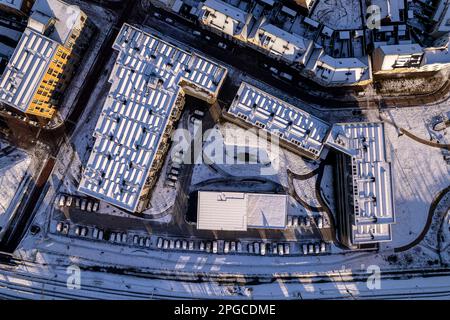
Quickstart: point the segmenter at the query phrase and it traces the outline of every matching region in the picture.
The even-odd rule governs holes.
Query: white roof
[[[272,54],[279,56],[288,61],[299,61],[311,46],[313,40],[306,39],[301,36],[286,31],[272,24],[268,24],[262,21],[259,26],[259,27],[252,36],[250,40],[254,44],[267,50]]]
[[[201,7],[203,12],[200,17],[200,21],[204,24],[217,29],[222,32],[229,35],[234,36],[239,35],[244,29],[247,19],[250,14],[236,7],[232,6],[225,2],[218,0],[206,0]]]
[[[386,55],[404,55],[419,54],[423,53],[423,48],[418,44],[401,44],[397,45],[383,45],[379,47],[382,52]]]
[[[334,125],[326,143],[337,150],[348,154],[351,158],[355,218],[353,228],[353,243],[367,243],[392,240],[389,225],[395,222],[391,170],[390,164],[386,159],[384,128],[383,123],[347,123]]]
[[[32,20],[45,24],[45,22],[52,18],[55,19],[54,31],[49,34],[48,37],[64,45],[73,30],[80,23],[79,19],[81,14],[81,9],[77,6],[67,4],[59,0],[36,0],[31,10],[31,15],[30,17],[29,26],[33,26]]]
[[[96,139],[80,183],[79,191],[130,211],[136,211],[141,193],[150,170],[152,166],[172,111],[180,106],[177,97],[184,91],[194,90],[208,98],[215,96],[226,74],[226,69],[211,61],[197,55],[186,52],[149,34],[127,24],[124,24],[117,37],[113,46],[119,53],[110,77],[111,87],[94,132]],[[179,84],[181,80],[186,84],[182,89]]]
[[[2,5],[13,8],[17,10],[20,10],[22,6],[23,0],[0,0],[0,5]]]
[[[56,50],[58,44],[44,36],[32,30],[27,28],[24,32],[0,80],[0,101],[1,101],[23,112],[26,111],[37,88],[41,81]]]
[[[198,191],[197,228],[201,230],[245,231],[249,228],[255,228],[262,229],[266,228],[284,229],[286,224],[287,204],[287,196],[275,194],[264,194],[233,192]]]
[[[227,112],[239,118],[252,125],[257,126],[270,133],[278,136],[285,141],[311,154],[315,157],[319,157],[323,149],[325,139],[330,129],[329,125],[320,119],[269,94],[247,83],[242,82],[237,94]]]
[[[400,10],[404,10],[404,4],[403,0],[372,0],[370,5],[376,5],[380,8],[381,18],[381,19],[388,18],[389,18],[391,22],[399,22],[401,21],[400,16]]]

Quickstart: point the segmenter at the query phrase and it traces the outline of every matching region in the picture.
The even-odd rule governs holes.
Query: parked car
[[[306,227],[310,227],[311,226],[311,222],[309,217],[305,217],[305,223]]]
[[[285,243],[284,246],[284,253],[287,255],[291,254],[290,253],[290,245],[289,243]]]
[[[266,256],[266,247],[265,243],[262,243],[260,246],[260,254],[264,256],[265,254]]]
[[[270,67],[269,70],[274,74],[278,74],[279,71],[277,71],[279,70],[274,67]]]
[[[195,29],[192,33],[194,34],[192,35],[201,36],[201,32],[200,32],[196,30]]]
[[[202,240],[199,245],[199,249],[200,251],[204,251],[205,249],[205,244]]]
[[[303,254],[306,255],[308,254],[308,245],[307,244],[303,244],[302,248],[303,250]]]
[[[88,228],[86,227],[82,227],[81,234],[82,237],[86,237],[88,232]]]
[[[325,253],[326,251],[326,244],[325,242],[321,242],[320,249],[321,253]]]
[[[276,243],[272,244],[272,254],[276,254],[274,255],[278,254],[278,248]]]
[[[298,225],[298,218],[299,220],[298,216],[294,216],[293,219],[292,225],[295,227],[299,226]]]
[[[161,249],[163,245],[163,240],[160,236],[157,241],[157,248]]]
[[[287,226],[289,227],[293,226],[293,217],[291,216],[287,216]]]
[[[194,109],[194,115],[198,116],[199,117],[204,117],[205,113],[201,110],[196,109],[195,111]]]
[[[84,199],[81,201],[80,210],[85,211],[86,209],[86,204],[87,204],[85,199]]]
[[[65,223],[63,226],[62,230],[62,234],[67,235],[69,232],[70,227],[69,224]]]
[[[158,18],[162,17],[160,16],[162,15],[157,12],[153,12],[155,13],[153,15]]]
[[[75,230],[75,234],[78,236],[81,236],[81,232],[82,228],[81,226],[77,226]]]
[[[219,42],[218,45],[219,48],[223,49],[227,49],[227,45],[225,43],[221,42]]]
[[[190,251],[194,250],[194,241],[190,240],[189,243],[188,248]]]
[[[175,188],[176,186],[176,182],[169,180],[168,180],[164,183],[166,183],[166,185],[172,188]]]
[[[92,234],[93,238],[97,239],[98,237],[99,230],[96,228],[94,228],[93,231],[93,236]]]
[[[212,243],[212,252],[216,254],[218,253],[218,243],[215,239]]]
[[[145,241],[145,247],[149,248],[151,244],[150,238],[146,238]]]
[[[139,241],[139,237],[136,235],[134,235],[133,239],[133,243],[134,245],[138,245]]]
[[[92,205],[92,210],[93,212],[97,212],[99,208],[99,202],[94,202],[93,207]]]
[[[63,229],[63,225],[64,226],[63,222],[59,222],[56,227],[56,231],[59,233],[61,233]]]
[[[320,252],[320,244],[318,243],[316,243],[314,247],[315,254],[319,254]]]
[[[182,243],[182,248],[183,250],[187,250],[188,246],[188,244],[186,240],[183,240]]]
[[[115,242],[116,240],[116,235],[113,231],[110,235],[110,239],[109,237],[110,242]]]
[[[319,216],[318,218],[317,216],[316,224],[319,229],[323,228],[323,217]]]
[[[73,197],[72,196],[68,196],[66,200],[66,205],[67,207],[71,207],[73,201]]]
[[[254,248],[254,253],[259,254],[260,254],[260,244],[257,242],[256,242],[253,244]]]
[[[236,250],[236,242],[232,241],[231,243],[230,241],[230,250],[231,252],[235,252]]]
[[[242,251],[242,243],[238,241],[237,243],[236,241],[236,249],[238,253],[241,253]]]
[[[59,205],[60,207],[64,207],[66,202],[65,200],[65,196],[64,195],[60,195],[59,201]]]
[[[92,202],[90,201],[88,201],[86,209],[89,213],[90,212],[92,211]]]
[[[224,243],[224,253],[227,254],[229,253],[230,249],[230,242],[226,241]]]
[[[180,240],[176,240],[175,244],[175,248],[177,249],[181,249],[181,241]]]
[[[169,242],[166,238],[163,242],[163,249],[168,249],[169,247]]]
[[[253,253],[254,251],[254,247],[252,243],[249,243],[248,246],[248,253]]]
[[[283,244],[278,244],[278,253],[280,256],[284,255],[284,248]]]
[[[122,233],[121,237],[122,243],[126,243],[127,241],[127,233]]]
[[[313,254],[314,252],[314,248],[313,244],[309,244],[308,247],[308,252],[309,254]]]
[[[75,198],[75,206],[76,208],[80,208],[80,202],[81,202],[80,198]]]
[[[99,240],[103,240],[104,238],[104,234],[103,230],[99,230],[98,234],[98,238]]]
[[[169,239],[169,247],[170,249],[174,249],[175,247],[175,242],[172,238],[170,241]]]
[[[168,23],[172,24],[173,22],[173,20],[169,18],[167,18],[164,20]]]
[[[207,241],[206,244],[206,252],[209,253],[211,252],[212,244],[210,241]]]

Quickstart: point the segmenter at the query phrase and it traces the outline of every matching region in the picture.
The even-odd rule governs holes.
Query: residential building
[[[267,19],[263,16],[258,22],[253,29],[248,39],[248,44],[252,47],[278,60],[282,60],[287,63],[297,67],[305,65],[314,45],[312,40],[306,39],[299,35],[294,34],[277,27],[273,24],[267,23]]]
[[[391,166],[387,159],[383,123],[346,123],[344,124],[337,124],[333,126],[326,142],[328,146],[338,151],[337,156],[336,190],[337,194],[336,201],[338,226],[340,241],[351,248],[360,248],[392,240],[392,233],[391,226],[395,221],[393,197],[393,187]]]
[[[93,33],[94,27],[89,21],[85,13],[81,11],[79,7],[66,4],[58,0],[37,0],[31,10],[31,15],[28,21],[28,25],[17,46],[0,80],[0,102],[12,110],[44,125],[55,116],[62,94],[67,87]]]
[[[308,11],[306,12],[310,12],[316,2],[316,0],[294,0],[296,4],[303,8],[304,8]]]
[[[197,229],[202,230],[243,231],[247,231],[247,229],[285,229],[286,225],[288,200],[286,195],[280,194],[268,194],[235,192],[199,191],[197,201]]]
[[[386,73],[413,72],[422,65],[423,53],[424,55],[423,48],[417,44],[404,44],[402,45],[383,45],[375,49],[373,56],[373,69],[375,74]]]
[[[254,22],[251,14],[220,0],[207,0],[204,2],[200,3],[199,20],[203,27],[229,39],[234,39],[240,41],[246,42],[249,33]]]
[[[440,0],[437,8],[435,12],[433,17],[433,21],[435,22],[433,31],[431,33],[432,36],[437,37],[443,36],[444,34],[448,34],[450,31],[450,0]]]
[[[325,86],[353,86],[358,85],[363,86],[368,84],[372,81],[370,60],[369,62],[368,55],[360,58],[335,58],[325,53],[322,48],[315,48],[310,57],[303,72],[307,76],[314,79],[317,82]]]
[[[169,147],[171,134],[183,108],[185,94],[191,95],[213,104],[227,74],[226,68],[194,53],[189,53],[150,34],[142,31],[128,24],[124,24],[112,47],[119,53],[109,79],[111,86],[94,131],[95,143],[85,167],[79,187],[80,192],[131,212],[141,212],[146,208],[152,188],[157,180],[159,171]]]
[[[320,119],[269,94],[243,81],[236,95],[227,112],[224,113],[224,117],[229,119],[247,127],[257,127],[278,138],[281,144],[287,148],[303,156],[314,159],[318,159],[323,155],[324,143],[330,128],[328,124]]]

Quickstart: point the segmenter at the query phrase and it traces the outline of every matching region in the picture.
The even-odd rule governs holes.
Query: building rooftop
[[[287,196],[275,194],[264,194],[233,192],[224,192],[198,191],[197,228],[203,230],[245,231],[249,228],[266,229],[284,229],[286,225],[287,203]]]
[[[170,117],[173,111],[180,106],[179,98],[186,92],[204,96],[206,101],[216,95],[226,75],[226,69],[215,63],[194,53],[188,53],[154,36],[124,23],[112,47],[119,52],[115,65],[110,76],[111,87],[94,132],[96,140],[80,182],[79,191],[130,211],[136,211],[148,174],[155,160]]]
[[[202,23],[219,30],[220,31],[231,36],[236,36],[243,32],[251,14],[220,0],[206,0],[201,7],[202,8],[201,19]]]
[[[295,61],[299,61],[305,53],[309,50],[312,45],[312,40],[305,39],[301,36],[286,31],[272,24],[265,23],[263,19],[258,28],[257,27],[251,36],[250,41],[258,46],[266,49],[272,54],[279,56],[288,61],[294,62]]]
[[[346,154],[351,157],[354,207],[355,218],[353,224],[353,243],[358,244],[391,240],[390,225],[395,222],[394,215],[393,192],[390,163],[386,159],[384,128],[383,123],[347,123],[333,125],[331,132],[327,139],[326,144],[331,147]]]
[[[50,38],[62,44],[65,44],[74,28],[80,23],[79,18],[81,14],[81,11],[79,7],[74,5],[70,5],[58,0],[36,0],[32,8],[28,26],[42,33],[43,33],[42,28],[46,26],[50,21],[54,21],[54,28],[46,35]]]
[[[37,88],[40,83],[57,48],[58,44],[50,39],[40,34],[33,30],[27,28],[24,32],[0,80],[0,101],[5,103],[23,112],[26,111]]]
[[[316,117],[273,96],[243,81],[228,111],[228,113],[239,118],[252,125],[256,126],[305,151],[309,153],[314,157],[319,157],[323,149],[325,139],[330,129],[330,125]]]
[[[418,54],[423,53],[423,48],[418,44],[399,44],[397,45],[383,45],[379,47],[382,52],[386,55],[395,55],[414,54]]]

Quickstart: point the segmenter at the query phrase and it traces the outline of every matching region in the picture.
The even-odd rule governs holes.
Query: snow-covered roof
[[[201,6],[200,20],[203,24],[216,29],[231,36],[236,36],[245,30],[244,26],[246,25],[251,14],[220,0],[206,0]]]
[[[79,191],[127,210],[136,211],[140,196],[151,168],[158,155],[159,148],[172,114],[176,109],[182,107],[180,99],[182,94],[191,92],[208,100],[215,98],[226,75],[226,68],[193,53],[189,53],[125,23],[114,42],[113,48],[119,52],[115,65],[110,76],[111,87],[94,132],[96,140],[80,182]]]
[[[326,54],[322,48],[316,48],[307,62],[306,68],[309,72],[314,73],[315,77],[321,82],[332,85],[335,84],[343,85],[347,84],[349,85],[368,80],[371,78],[371,74],[367,56],[359,58],[335,58]]]
[[[54,30],[48,34],[48,37],[62,44],[65,44],[73,29],[77,27],[80,23],[81,9],[77,6],[67,4],[59,0],[36,0],[31,10],[31,13],[29,21],[29,27],[34,27],[41,28],[42,25],[46,25],[50,20],[54,19]]]
[[[330,129],[329,124],[312,115],[277,98],[247,83],[242,82],[237,94],[227,112],[237,117],[252,125],[260,128],[299,148],[315,157],[319,157],[323,148],[326,137]]]
[[[0,101],[1,101],[23,112],[27,110],[32,98],[38,87],[58,46],[56,42],[32,30],[27,28],[24,32],[0,80]]]
[[[379,7],[380,9],[381,19],[387,18],[392,22],[400,22],[401,20],[400,15],[400,11],[404,10],[405,8],[403,0],[399,1],[400,0],[371,0],[371,5],[375,5]]]
[[[291,62],[302,62],[303,64],[302,58],[312,46],[312,40],[306,39],[301,36],[286,31],[272,24],[265,23],[265,19],[262,20],[258,28],[255,28],[255,30],[250,37],[249,41],[255,45],[269,51],[272,55],[280,56],[285,60]]]
[[[379,47],[382,52],[386,55],[406,55],[419,54],[423,53],[423,48],[418,44],[400,44],[396,45],[383,45]]]
[[[197,228],[201,230],[245,231],[249,228],[265,229],[269,228],[284,229],[286,225],[287,203],[287,196],[276,194],[266,194],[231,192],[199,191],[198,196],[197,221]]]
[[[329,146],[347,154],[351,157],[354,213],[354,219],[352,229],[353,244],[358,244],[378,242],[391,240],[390,224],[395,222],[394,216],[393,193],[391,171],[391,166],[386,157],[384,130],[383,123],[347,123],[333,125],[331,132],[326,142]]]

